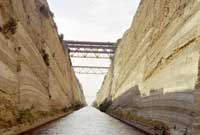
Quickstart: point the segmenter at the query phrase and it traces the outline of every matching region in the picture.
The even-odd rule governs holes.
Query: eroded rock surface
[[[62,41],[57,32],[56,25],[53,20],[53,13],[50,11],[46,0],[1,0],[0,3],[0,133],[13,130],[8,128],[16,127],[20,124],[24,124],[28,127],[30,127],[39,120],[45,121],[46,118],[54,117],[85,104],[85,102],[81,86],[78,81],[71,66],[71,64],[69,56],[62,46]]]
[[[107,112],[111,113],[123,119],[127,119],[130,121],[138,121],[138,123],[142,123],[146,126],[153,128],[158,125],[151,123],[163,123],[163,127],[171,131],[172,135],[174,129],[181,134],[187,132],[196,135],[199,129],[199,98],[200,86],[199,77],[200,70],[199,66],[200,56],[200,0],[142,0],[135,16],[131,27],[127,31],[119,42],[117,50],[114,59],[105,79],[100,91],[98,93],[96,103],[98,107],[110,99],[112,100],[112,105],[107,108]]]

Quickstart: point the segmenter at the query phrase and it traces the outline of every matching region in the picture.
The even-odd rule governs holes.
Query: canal
[[[71,114],[64,118],[62,118],[49,124],[43,126],[28,133],[22,134],[25,135],[145,135],[145,134],[125,124],[124,124],[117,120],[101,112],[94,108],[90,107],[86,107],[82,109]]]

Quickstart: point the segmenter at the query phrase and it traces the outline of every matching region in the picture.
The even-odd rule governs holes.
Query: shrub
[[[61,34],[59,35],[59,39],[61,43],[62,44],[63,44],[64,36],[65,35]]]
[[[18,123],[22,123],[31,122],[33,121],[33,116],[30,109],[24,109],[26,110],[22,110],[18,111],[17,120]]]
[[[111,106],[112,102],[111,100],[106,99],[102,102],[103,103],[99,105],[99,110],[103,112],[107,112],[105,111]]]
[[[153,129],[163,131],[163,130],[168,131],[169,131],[169,127],[163,122],[158,120],[154,120],[149,118],[146,118],[142,116],[137,115],[137,113],[133,111],[128,111],[124,108],[116,108],[118,109],[110,110],[109,109],[109,113],[114,115],[122,119],[129,121],[134,121],[140,124],[142,123],[143,126],[149,127]]]
[[[52,17],[53,19],[54,15],[47,6],[43,5],[39,8],[39,9],[43,16],[47,17],[45,18]]]
[[[49,66],[50,65],[49,60],[49,56],[43,48],[41,51],[41,54],[46,65]]]
[[[94,101],[92,105],[93,107],[97,108],[98,106],[96,101]]]
[[[21,65],[19,64],[17,64],[17,72],[20,72],[21,70]]]
[[[84,106],[82,103],[78,102],[73,105],[73,109],[78,110]]]
[[[67,112],[69,111],[69,108],[65,107],[61,110],[66,113]]]
[[[17,21],[12,17],[3,25],[4,26],[0,28],[0,32],[2,32],[6,37],[7,38],[8,38],[8,34],[11,34],[12,35],[16,33],[17,25]]]

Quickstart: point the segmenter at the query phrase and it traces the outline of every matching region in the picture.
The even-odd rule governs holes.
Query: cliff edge
[[[199,116],[199,102],[200,82],[199,78],[200,72],[200,0],[141,0],[137,13],[131,26],[120,40],[113,60],[110,68],[105,78],[101,88],[97,95],[96,104],[97,107],[115,117],[119,118],[151,133],[158,129],[158,132],[167,132],[172,134],[175,132],[179,132],[179,134],[183,134],[187,132],[195,135],[199,134],[200,125]]]
[[[15,134],[19,132],[32,127],[40,123],[44,123],[50,120],[50,119],[58,117],[85,105],[85,101],[82,89],[80,84],[78,81],[72,68],[70,58],[67,51],[65,51],[62,45],[62,40],[59,36],[57,30],[56,25],[53,20],[53,13],[50,11],[46,0],[1,0],[0,3],[0,134],[7,132]]]

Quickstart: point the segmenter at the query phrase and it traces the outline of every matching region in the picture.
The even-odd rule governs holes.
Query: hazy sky
[[[65,39],[70,40],[103,41],[115,41],[122,37],[123,33],[129,28],[137,8],[140,0],[48,0],[51,9],[54,13],[59,32],[64,34]],[[84,88],[84,92],[86,96],[89,103],[95,99],[96,93],[99,89],[101,84],[104,77],[103,75],[77,75]],[[101,61],[86,59],[86,60],[74,59],[72,61],[74,65],[95,65],[108,66],[110,61],[106,60]]]

